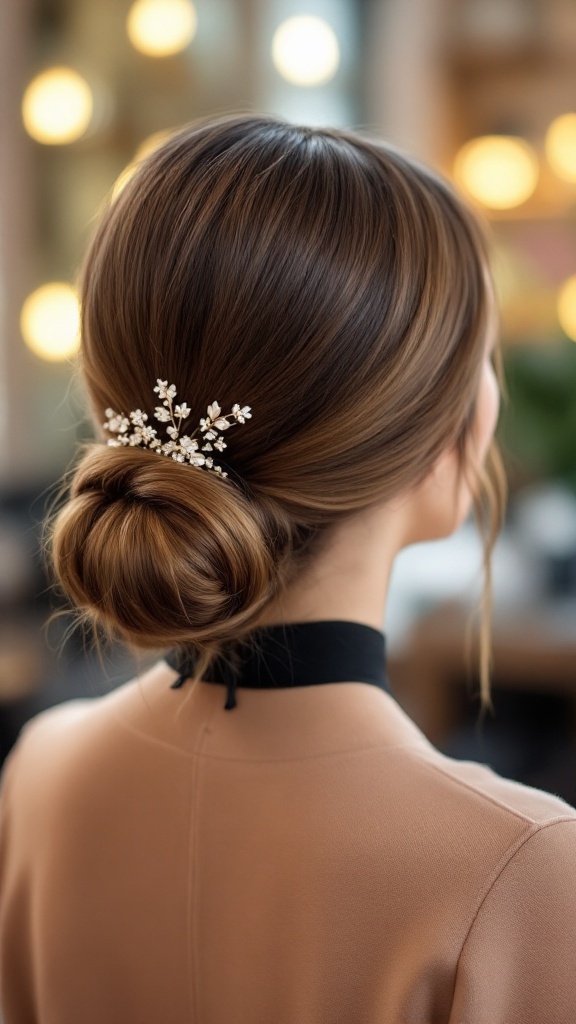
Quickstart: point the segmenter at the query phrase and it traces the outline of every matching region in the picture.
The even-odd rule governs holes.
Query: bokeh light
[[[36,355],[45,360],[54,362],[66,360],[78,352],[80,341],[80,319],[78,298],[75,289],[69,284],[62,282],[51,282],[40,287],[30,294],[24,303],[21,311],[20,324],[22,335],[27,345]]]
[[[63,67],[52,67],[35,77],[29,84],[24,93],[22,104],[22,115],[26,130],[31,137],[40,143],[53,145],[68,144],[77,140],[85,133],[91,122],[93,111],[93,97],[89,86],[85,79],[71,68]]]
[[[576,113],[566,113],[554,119],[551,123],[546,134],[545,143],[546,156],[554,172],[565,181],[576,183]]]
[[[153,153],[157,149],[173,134],[172,130],[166,129],[157,131],[144,138],[137,148],[136,152],[134,157],[135,161],[140,161]]]
[[[168,129],[155,132],[144,138],[137,148],[133,158],[124,168],[120,173],[112,186],[111,195],[112,203],[117,199],[138,169],[140,162],[155,151],[160,146],[173,134],[173,130]]]
[[[535,190],[538,179],[538,163],[533,150],[525,140],[509,136],[483,136],[471,140],[463,146],[457,155],[454,168],[455,178],[468,194],[484,206],[494,209],[509,209],[519,206],[529,198]]]
[[[195,36],[197,27],[197,16],[195,8],[191,0],[136,0],[129,9],[126,25],[128,36],[135,49],[148,56],[160,58],[173,55],[185,49]]]
[[[124,168],[113,183],[110,195],[111,201],[113,202],[117,199],[138,169],[138,162],[134,160],[124,167]]]
[[[563,330],[570,339],[576,341],[576,274],[566,280],[559,290],[557,306],[558,317]]]
[[[314,86],[326,83],[336,75],[340,61],[340,50],[338,40],[332,27],[323,19],[310,15],[300,15],[288,19],[280,24],[274,34],[272,42],[272,56],[274,64],[279,73],[290,83],[302,86]]]

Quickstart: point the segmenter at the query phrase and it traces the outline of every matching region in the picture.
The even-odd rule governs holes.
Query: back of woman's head
[[[147,159],[103,216],[82,268],[82,370],[95,420],[102,424],[106,410],[151,410],[156,379],[173,382],[196,423],[215,399],[225,411],[237,402],[251,406],[253,418],[225,434],[228,479],[137,447],[109,447],[99,441],[86,449],[77,468],[69,500],[52,525],[52,548],[57,577],[74,601],[110,631],[142,649],[189,643],[207,651],[247,633],[273,598],[316,552],[329,528],[352,513],[387,500],[425,477],[442,451],[454,443],[463,454],[473,418],[484,352],[490,298],[484,242],[473,217],[438,176],[382,143],[349,132],[295,126],[267,117],[237,116],[199,122],[178,133]]]

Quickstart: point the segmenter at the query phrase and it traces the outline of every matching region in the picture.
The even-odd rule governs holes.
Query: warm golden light
[[[111,195],[112,203],[117,199],[133,176],[138,168],[138,161],[131,161],[120,173],[112,186]]]
[[[121,172],[112,186],[111,195],[111,199],[114,203],[138,169],[140,162],[152,153],[169,138],[172,133],[172,130],[160,130],[146,137],[137,148],[133,159]]]
[[[522,139],[509,136],[483,136],[471,140],[463,146],[457,155],[454,170],[456,180],[473,198],[487,207],[495,209],[509,209],[520,205],[528,199],[535,190],[538,178],[538,163],[532,148]]]
[[[171,130],[159,130],[144,138],[137,148],[134,159],[138,162],[150,155],[164,143],[173,133]]]
[[[22,114],[25,127],[29,135],[35,140],[44,144],[67,144],[75,141],[83,135],[89,126],[93,112],[93,98],[89,85],[78,73],[67,67],[53,67],[40,74],[31,81],[25,91],[22,103]]]
[[[565,281],[561,287],[558,295],[557,308],[558,316],[562,329],[570,339],[576,341],[576,275],[573,275]]]
[[[337,37],[332,28],[326,21],[310,14],[292,17],[281,23],[274,33],[272,44],[272,56],[274,64],[279,73],[290,83],[302,86],[313,86],[327,83],[335,74],[340,64],[340,50]]]
[[[547,158],[554,172],[565,181],[576,183],[576,113],[566,113],[553,120],[548,129],[545,140],[545,147]]]
[[[27,345],[36,355],[45,360],[54,362],[68,359],[76,354],[80,345],[79,330],[79,305],[76,291],[70,285],[63,282],[51,282],[40,287],[28,296],[23,305],[20,318],[20,324],[22,335]]]
[[[134,48],[148,56],[157,57],[169,56],[179,52],[186,48],[195,36],[197,25],[197,16],[195,8],[191,0],[136,0],[130,8],[126,24],[128,36]]]

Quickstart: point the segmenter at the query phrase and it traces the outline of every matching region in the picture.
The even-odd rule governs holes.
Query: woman
[[[350,132],[293,126],[268,117],[236,116],[198,123],[175,135],[148,159],[103,217],[84,263],[82,369],[100,440],[86,447],[50,533],[58,580],[84,615],[137,648],[168,652],[148,672],[103,698],[71,702],[37,716],[25,729],[3,775],[0,891],[1,984],[5,1024],[137,1024],[164,1021],[174,1024],[556,1024],[576,1020],[576,810],[558,797],[502,778],[485,765],[451,760],[433,746],[397,703],[386,680],[383,620],[393,558],[405,545],[450,535],[474,507],[485,534],[487,579],[481,672],[483,706],[489,703],[488,657],[489,557],[502,517],[505,485],[493,437],[499,401],[491,354],[498,360],[493,296],[482,235],[473,217],[438,176],[380,142]]]

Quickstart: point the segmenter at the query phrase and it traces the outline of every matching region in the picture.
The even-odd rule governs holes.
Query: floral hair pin
[[[219,404],[215,402],[208,406],[206,418],[201,418],[199,425],[191,434],[180,435],[182,424],[189,419],[191,411],[186,402],[174,405],[173,401],[177,393],[174,385],[158,379],[154,391],[162,400],[162,405],[155,407],[154,418],[161,423],[171,423],[165,429],[171,440],[164,443],[158,438],[156,429],[147,423],[149,416],[140,409],[130,412],[128,416],[117,413],[111,408],[105,409],[106,421],[102,427],[117,436],[107,441],[109,446],[123,446],[146,447],[158,454],[169,456],[179,463],[188,462],[194,466],[214,472],[224,479],[229,475],[218,465],[214,464],[212,456],[201,454],[215,450],[222,451],[228,446],[218,433],[226,430],[236,422],[243,423],[252,416],[251,407],[234,404],[231,413],[222,416]],[[193,438],[199,428],[204,437],[205,443],[200,451],[199,441]],[[232,422],[227,421],[229,417],[233,417]]]

